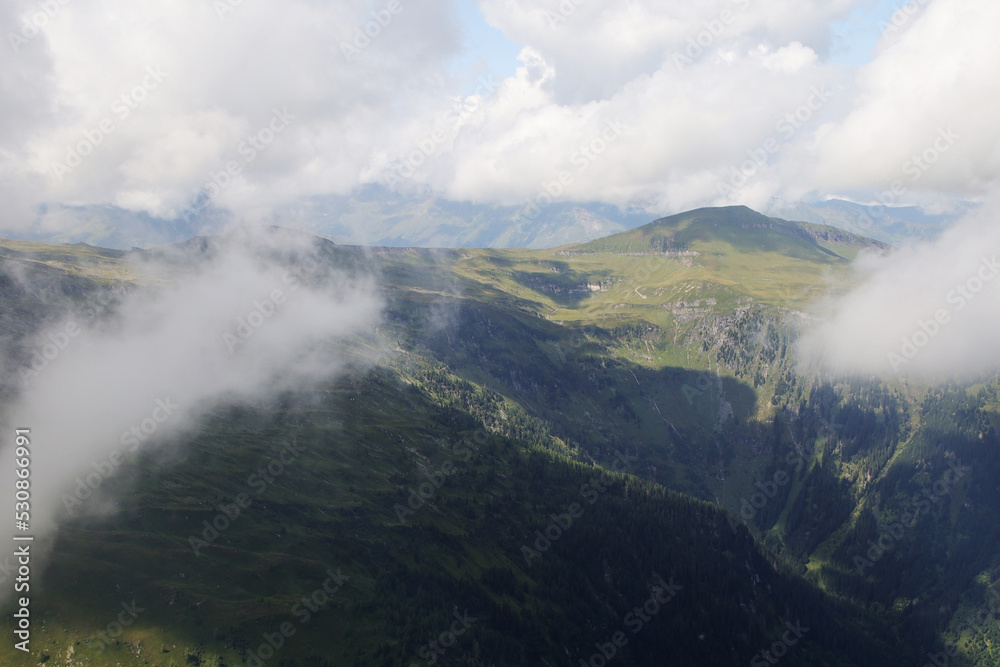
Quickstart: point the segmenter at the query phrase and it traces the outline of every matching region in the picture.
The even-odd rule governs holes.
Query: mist
[[[241,231],[216,240],[196,239],[178,247],[131,255],[132,280],[141,283],[89,323],[79,317],[80,308],[67,308],[27,342],[28,358],[4,360],[8,368],[18,367],[19,395],[3,413],[3,450],[0,454],[0,475],[13,486],[13,429],[30,428],[31,476],[30,534],[43,544],[50,541],[64,516],[107,511],[114,506],[104,483],[140,452],[175,442],[196,427],[200,416],[217,404],[260,403],[288,390],[301,390],[379,360],[383,352],[370,336],[380,319],[383,304],[366,257],[358,250],[352,267],[333,262],[332,245],[306,236],[277,230]]]
[[[855,285],[848,293],[823,307],[819,324],[802,338],[798,350],[803,363],[818,362],[834,373],[886,376],[909,376],[931,380],[968,379],[1000,369],[1000,350],[996,333],[1000,328],[1000,230],[996,224],[1000,204],[995,196],[935,240],[900,248],[885,255],[864,255],[855,263]]]

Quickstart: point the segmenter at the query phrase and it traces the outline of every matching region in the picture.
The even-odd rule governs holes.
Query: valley
[[[336,379],[282,389],[265,399],[216,401],[192,428],[130,451],[92,494],[65,510],[31,598],[35,620],[30,656],[0,646],[0,662],[13,665],[544,665],[758,664],[774,651],[786,665],[921,665],[940,654],[952,665],[994,665],[1000,633],[992,602],[1000,575],[1000,377],[931,385],[904,378],[836,377],[797,358],[796,342],[822,314],[823,300],[849,290],[858,254],[885,252],[887,245],[830,227],[769,218],[742,206],[693,210],[596,240],[549,249],[436,249],[344,246],[315,239],[319,268],[303,270],[293,257],[280,258],[301,283],[320,285],[328,268],[370,276],[385,307],[375,330],[333,342],[351,361]],[[70,312],[81,327],[113,326],[121,302],[170,288],[171,275],[143,271],[144,261],[164,251],[123,251],[0,240],[0,338],[8,361],[0,392],[9,407],[47,359],[30,336]],[[197,270],[233,239],[221,235],[175,245],[169,260],[178,272]],[[67,331],[64,355],[73,355],[76,338]]]

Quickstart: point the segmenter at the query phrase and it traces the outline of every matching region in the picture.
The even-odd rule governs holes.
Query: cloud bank
[[[504,79],[482,69],[455,70],[467,30],[449,0],[317,3],[311,0],[250,3],[175,1],[76,0],[54,4],[49,16],[37,3],[6,4],[0,14],[7,41],[1,51],[0,193],[6,204],[0,228],[16,230],[39,224],[58,229],[74,221],[49,216],[39,204],[103,204],[172,219],[204,205],[232,211],[240,218],[271,219],[276,209],[315,195],[345,192],[374,181],[404,192],[420,188],[457,200],[525,206],[558,182],[556,198],[641,206],[656,215],[712,204],[742,203],[760,208],[774,195],[790,200],[838,195],[861,201],[923,202],[987,196],[1000,176],[1000,144],[994,110],[1000,102],[1000,48],[991,32],[1000,20],[1000,6],[989,0],[937,0],[915,4],[885,26],[872,61],[860,67],[837,62],[831,29],[865,4],[861,1],[717,0],[697,4],[643,0],[626,3],[481,0],[484,19],[522,47],[517,73]],[[602,146],[599,133],[612,122],[626,128],[613,145]],[[927,164],[941,131],[956,139]]]
[[[36,353],[22,358],[20,398],[3,410],[4,433],[20,427],[31,429],[31,533],[40,539],[53,535],[60,517],[108,509],[114,503],[100,488],[130,458],[194,427],[204,412],[219,404],[267,401],[280,393],[331,380],[352,366],[379,360],[379,345],[370,346],[367,360],[351,352],[351,341],[372,332],[380,317],[382,303],[371,276],[336,267],[327,252],[306,237],[275,232],[234,233],[219,242],[195,240],[182,249],[147,255],[133,267],[151,285],[132,292],[89,325],[77,309],[40,333],[28,345]],[[0,477],[13,488],[13,458],[9,438],[5,438]]]
[[[1000,348],[997,344],[997,332],[1000,328],[1000,228],[997,224],[1000,204],[995,197],[934,241],[901,249],[886,256],[869,256],[857,262],[857,287],[827,307],[822,324],[804,336],[799,349],[804,362],[820,362],[835,373],[887,376],[908,376],[933,380],[954,378],[967,379],[1000,369]]]

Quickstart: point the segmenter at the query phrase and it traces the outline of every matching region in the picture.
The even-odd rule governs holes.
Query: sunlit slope
[[[674,327],[711,313],[724,313],[756,302],[798,310],[829,290],[844,288],[848,266],[862,249],[881,250],[882,244],[833,228],[766,217],[743,206],[702,209],[658,220],[645,226],[591,242],[546,250],[463,251],[454,268],[457,274],[480,281],[525,302],[539,314],[557,321],[596,320],[611,326],[616,322],[640,319],[662,327]]]
[[[58,271],[72,277],[90,280],[100,283],[129,279],[133,276],[127,264],[121,260],[126,253],[122,251],[97,248],[81,243],[69,245],[51,245],[39,243],[6,239],[0,239],[0,258],[14,263],[29,271],[46,272]]]
[[[409,664],[449,624],[456,609],[479,619],[446,659],[467,664],[573,664],[619,628],[629,610],[650,596],[649,581],[673,577],[690,597],[679,597],[616,659],[623,665],[658,664],[664,654],[690,664],[747,663],[797,621],[812,629],[786,664],[856,664],[867,655],[889,665],[898,643],[893,632],[853,606],[834,602],[775,562],[719,508],[667,490],[657,482],[710,499],[706,483],[724,452],[704,447],[698,433],[719,423],[715,400],[688,405],[683,389],[700,379],[678,367],[652,371],[620,357],[617,350],[641,345],[630,329],[575,304],[576,292],[535,289],[539,268],[534,257],[588,259],[595,256],[532,252],[380,250],[373,253],[321,242],[322,254],[333,266],[373,263],[387,303],[381,343],[395,350],[394,361],[383,368],[268,404],[214,409],[191,435],[140,455],[102,488],[116,500],[116,513],[75,514],[63,527],[33,604],[39,618],[31,657],[0,648],[3,664],[243,665],[282,622],[295,622],[296,633],[270,665]],[[73,277],[74,253],[99,264],[103,255],[87,248],[39,247],[14,262],[34,262],[55,274],[51,285],[61,293],[104,289],[99,279]],[[523,548],[575,501],[587,507],[585,514],[536,561],[526,563]],[[329,569],[351,578],[303,625],[294,605],[324,584]],[[622,455],[636,474],[617,476],[590,504],[580,489]],[[578,344],[577,329],[540,316],[555,306],[600,324],[598,333]],[[304,451],[263,487],[249,481],[250,472],[274,461],[291,442]],[[753,396],[741,382],[728,378],[721,384],[741,421],[752,414]],[[206,527],[244,491],[253,501],[214,536]],[[447,467],[454,472],[408,515],[412,492]],[[213,242],[195,240],[175,248],[192,266],[212,252]],[[601,270],[610,284],[631,257],[609,253]],[[143,609],[128,627],[114,626],[124,603]],[[41,321],[48,306],[21,297],[22,306]],[[108,270],[127,270],[126,257],[108,256]],[[580,297],[606,297],[599,290]]]

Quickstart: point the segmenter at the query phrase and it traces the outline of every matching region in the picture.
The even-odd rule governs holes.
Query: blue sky
[[[456,0],[455,5],[465,31],[466,51],[453,62],[453,73],[466,81],[470,93],[477,77],[487,71],[491,72],[496,79],[513,75],[519,64],[516,57],[522,46],[511,41],[504,36],[503,32],[487,23],[477,3],[466,0]],[[853,67],[863,66],[872,60],[876,46],[881,36],[880,26],[889,20],[895,11],[907,3],[896,0],[867,0],[858,4],[845,19],[830,26],[833,37],[829,61]]]
[[[845,20],[831,25],[831,32],[833,36],[833,45],[830,56],[831,61],[850,66],[862,66],[872,60],[875,48],[881,36],[881,28],[899,8],[907,4],[898,0],[879,0],[875,2],[868,0],[857,5]],[[918,0],[913,0],[916,5]]]
[[[405,11],[372,29],[353,55],[343,49],[386,3],[317,3],[313,0],[259,0],[220,17],[202,0],[176,0],[168,10],[126,0],[103,0],[109,11],[96,13],[68,2],[40,33],[0,59],[0,78],[18,90],[0,111],[0,190],[12,228],[35,225],[39,203],[105,204],[170,220],[231,161],[250,132],[263,128],[277,109],[295,120],[213,203],[248,217],[263,217],[292,202],[375,183],[435,193],[454,200],[506,204],[526,202],[571,165],[574,169],[560,200],[646,206],[657,214],[731,202],[763,206],[774,197],[809,201],[833,196],[868,202],[891,187],[904,191],[897,203],[982,198],[1000,179],[1000,127],[988,111],[997,107],[1000,5],[996,0],[913,0],[910,17],[885,40],[881,29],[908,0],[720,1],[690,7],[677,0],[589,0],[557,30],[538,8],[559,6],[559,0],[450,0],[405,3]],[[436,131],[458,94],[473,94],[483,76],[506,82],[502,92]],[[144,100],[127,121],[98,132],[114,101],[137,90]],[[705,32],[713,13],[741,4],[751,8],[721,32]],[[537,53],[530,75],[512,81],[525,48]],[[144,89],[149,66],[168,73],[161,86]],[[0,2],[0,24],[18,24],[22,14]],[[671,55],[686,52],[696,35],[703,52],[683,64]],[[603,127],[627,127],[604,152]],[[418,149],[418,167],[397,183],[398,172]],[[591,144],[603,149],[581,165],[574,157]],[[745,164],[767,146],[767,161]],[[65,223],[51,215],[45,221],[56,229]],[[486,22],[481,7],[508,35]],[[261,34],[269,35],[269,49],[259,49]]]
[[[455,4],[464,28],[466,49],[462,56],[456,59],[453,65],[453,73],[463,79],[467,89],[462,92],[469,95],[476,86],[475,82],[477,77],[488,72],[497,80],[513,75],[520,63],[515,59],[522,46],[507,39],[500,30],[488,24],[476,3],[468,0],[457,0]]]

